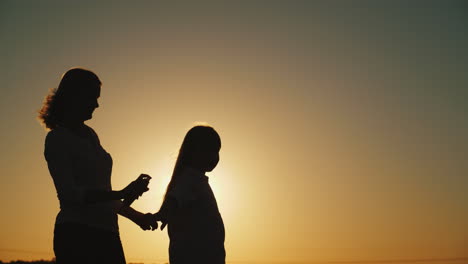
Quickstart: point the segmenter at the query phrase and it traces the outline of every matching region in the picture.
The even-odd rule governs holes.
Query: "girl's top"
[[[215,197],[208,181],[208,177],[201,172],[191,168],[187,168],[182,171],[177,183],[173,189],[168,194],[169,197],[173,197],[177,201],[178,207],[175,211],[171,213],[168,225],[168,231],[170,239],[170,263],[184,263],[187,261],[194,263],[202,263],[196,261],[201,261],[204,263],[224,263],[225,259],[225,251],[224,247],[225,231],[223,221],[219,211]]]
[[[48,133],[46,137],[44,154],[47,162],[50,174],[54,182],[60,204],[60,211],[57,216],[56,220],[56,224],[69,223],[75,223],[82,224],[115,232],[118,232],[117,212],[122,205],[121,201],[110,201],[91,203],[85,203],[84,198],[85,191],[90,190],[112,191],[111,182],[112,158],[102,147],[96,134],[91,128],[87,127],[92,133],[94,139],[93,142],[80,137],[64,127],[57,127]]]

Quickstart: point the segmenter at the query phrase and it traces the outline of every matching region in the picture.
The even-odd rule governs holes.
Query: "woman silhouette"
[[[157,224],[151,220],[150,214],[143,214],[126,205],[125,200],[133,200],[147,191],[149,176],[143,174],[121,191],[113,191],[111,185],[112,158],[102,147],[97,135],[92,128],[83,123],[92,118],[93,111],[99,106],[98,101],[101,88],[101,80],[91,71],[79,68],[72,68],[64,74],[57,89],[53,89],[47,97],[39,113],[39,118],[49,131],[46,137],[44,155],[55,186],[60,204],[60,211],[56,218],[54,233],[54,248],[57,264],[84,263],[126,263],[118,229],[117,214],[121,214],[136,223],[144,230],[152,229]]]

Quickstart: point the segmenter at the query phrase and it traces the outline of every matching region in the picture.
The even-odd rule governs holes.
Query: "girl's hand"
[[[167,220],[165,216],[164,218],[163,215],[159,212],[156,213],[152,215],[154,220],[156,221],[160,221],[161,223],[161,230],[165,230],[163,229],[165,228],[167,224]]]
[[[155,219],[153,214],[149,213],[145,214],[143,214],[135,220],[135,223],[140,226],[141,229],[146,230],[151,230],[153,231],[157,229],[158,227],[158,223]]]

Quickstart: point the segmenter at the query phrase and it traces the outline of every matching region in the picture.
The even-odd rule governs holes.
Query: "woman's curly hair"
[[[48,129],[53,129],[57,127],[57,125],[63,122],[63,117],[64,107],[78,94],[86,87],[92,85],[101,85],[101,82],[94,72],[81,68],[72,68],[63,75],[58,87],[50,90],[43,103],[42,107],[38,112],[38,120]]]

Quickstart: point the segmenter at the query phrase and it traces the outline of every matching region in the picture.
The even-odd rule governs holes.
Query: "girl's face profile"
[[[209,172],[213,170],[217,165],[219,161],[219,150],[215,151],[212,151],[206,154],[206,172]]]
[[[219,161],[219,151],[217,148],[216,150],[212,149],[210,150],[201,150],[193,154],[192,161],[192,166],[204,172],[211,172],[217,165]]]

